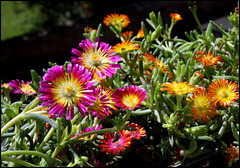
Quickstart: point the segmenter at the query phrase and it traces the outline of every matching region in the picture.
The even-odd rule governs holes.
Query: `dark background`
[[[55,62],[61,65],[66,61],[70,61],[72,56],[71,51],[72,48],[77,48],[80,41],[84,40],[83,33],[85,27],[89,26],[96,29],[101,22],[102,24],[102,34],[104,35],[100,40],[113,45],[120,42],[110,30],[103,22],[104,17],[112,13],[127,14],[130,19],[130,24],[122,31],[134,31],[134,35],[136,35],[141,26],[141,20],[147,25],[148,30],[152,30],[146,21],[146,18],[149,18],[149,12],[154,11],[156,15],[160,10],[164,23],[170,24],[171,19],[170,17],[170,13],[179,13],[183,19],[176,24],[172,32],[172,37],[177,36],[180,38],[186,39],[184,33],[197,28],[197,25],[190,10],[188,8],[186,1],[115,1],[111,3],[107,1],[94,1],[92,4],[93,13],[91,17],[74,21],[70,26],[65,25],[48,28],[44,31],[38,31],[18,37],[12,38],[7,40],[1,41],[1,80],[4,82],[9,82],[16,79],[30,81],[31,77],[30,70],[33,69],[40,75],[44,75],[42,71],[43,68],[49,68],[48,62]],[[230,12],[234,12],[234,8],[238,6],[237,1],[197,1],[197,12],[199,19],[202,24],[207,23],[212,20],[225,16],[228,17]],[[68,3],[59,1],[55,3]]]

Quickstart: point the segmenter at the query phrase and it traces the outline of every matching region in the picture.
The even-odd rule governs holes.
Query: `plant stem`
[[[23,113],[29,110],[30,109],[31,109],[36,106],[36,105],[39,101],[39,97],[36,97],[33,101],[29,103],[27,107],[25,107],[25,109],[21,112]]]
[[[171,37],[171,33],[172,29],[176,22],[174,19],[171,19],[171,24],[169,29],[167,33],[167,38],[170,39]]]
[[[40,111],[44,108],[46,107],[42,106],[39,106],[37,107],[36,107],[33,109],[26,112],[24,113],[30,113],[38,111]]]
[[[5,125],[3,127],[1,130],[1,135],[5,132],[6,132],[8,128],[9,128],[24,118],[24,113],[21,113],[12,119]]]
[[[41,151],[41,150],[43,147],[48,141],[54,132],[55,130],[56,129],[52,127],[48,133],[45,137],[44,139],[40,145],[37,150],[38,152]]]
[[[194,6],[190,6],[189,8],[193,15],[195,20],[197,23],[201,31],[205,38],[205,33],[199,20],[197,14],[196,9],[197,11],[197,7],[195,4]]]
[[[25,167],[40,167],[37,165],[35,165],[25,161],[10,157],[6,156],[1,156],[1,161],[8,161],[21,165]]]
[[[125,123],[129,118],[131,116],[132,110],[127,109],[126,112],[126,114],[123,119],[123,125],[124,127]]]
[[[57,146],[57,147],[52,154],[52,156],[50,157],[54,158],[61,152],[68,143],[74,140],[77,140],[83,137],[94,134],[101,134],[109,132],[114,132],[115,128],[113,127],[114,128],[109,128],[97,130],[87,132],[79,135],[75,137],[63,142]]]
[[[181,108],[181,103],[183,96],[184,95],[176,95],[177,97],[176,96],[177,100],[177,110],[178,112]]]
[[[36,151],[21,150],[17,151],[9,151],[3,152],[1,153],[1,157],[9,155],[33,155],[38,156],[44,158],[47,162],[51,162],[50,158],[49,157],[49,156],[37,151]],[[23,162],[25,161],[20,162],[22,161],[18,159],[14,161],[15,163],[19,164]],[[26,165],[28,162],[25,162]],[[7,159],[9,159],[8,157]],[[30,162],[29,164],[31,164]]]
[[[76,140],[89,135],[96,134],[101,134],[110,132],[114,132],[115,128],[113,126],[112,128],[108,128],[97,130],[86,132],[75,137],[70,139],[69,141],[68,139],[68,142],[72,140]]]

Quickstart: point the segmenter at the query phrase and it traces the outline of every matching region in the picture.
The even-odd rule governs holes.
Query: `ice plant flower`
[[[219,66],[220,67],[222,66],[218,63],[216,62],[223,62],[222,58],[220,57],[222,56],[217,56],[213,57],[213,53],[209,50],[207,54],[204,53],[199,51],[196,51],[196,54],[199,54],[193,59],[197,60],[203,64],[204,68],[209,67],[214,67],[215,64]]]
[[[99,160],[95,160],[97,159],[93,156],[89,158],[89,163],[94,167],[106,167],[106,165],[105,165]],[[84,166],[82,167],[88,167],[86,166],[82,165]]]
[[[22,80],[20,82],[17,78],[15,82],[15,80],[11,80],[13,81],[9,82],[9,86],[13,88],[14,89],[13,93],[18,94],[18,93],[22,94],[31,95],[37,94],[35,90],[31,87],[29,83],[32,83],[32,81],[29,82],[28,80],[26,83]]]
[[[1,88],[8,89],[10,89],[11,88],[9,84],[10,83],[3,83],[2,85],[1,83]]]
[[[122,38],[125,40],[130,40],[132,38],[133,32],[134,31],[128,31],[121,33]]]
[[[128,130],[129,133],[133,139],[140,139],[142,137],[146,136],[146,132],[143,127],[140,127],[142,126],[134,123],[129,123],[125,126],[136,128],[138,130],[134,131],[130,131]]]
[[[165,86],[165,88],[162,88],[159,90],[163,91],[168,90],[170,95],[171,94],[173,93],[172,97],[173,96],[178,95],[185,95],[183,94],[194,92],[195,88],[196,87],[191,86],[187,81],[183,82],[180,82],[176,83],[176,81],[171,82],[173,83],[166,82],[163,84],[161,84],[161,86]]]
[[[110,89],[102,88],[101,84],[100,86],[99,84],[94,90],[92,94],[93,95],[96,97],[96,101],[95,99],[94,104],[88,107],[88,111],[92,113],[94,117],[95,116],[101,118],[103,121],[103,118],[109,116],[109,114],[112,114],[111,109],[118,110],[115,106],[115,102],[111,99],[113,99],[112,95],[113,93]]]
[[[232,145],[231,143],[229,148],[225,148],[223,151],[225,152],[228,164],[230,164],[237,161],[238,159],[239,161],[239,146],[237,149],[234,145],[233,147],[233,143]]]
[[[71,53],[79,57],[75,58],[77,57],[72,57],[71,63],[78,64],[85,67],[85,68],[89,70],[95,75],[96,75],[101,78],[106,78],[106,76],[112,77],[112,75],[118,72],[114,69],[120,69],[120,64],[116,64],[112,63],[121,60],[121,57],[117,55],[113,55],[113,53],[109,52],[111,48],[112,47],[108,44],[103,42],[98,43],[98,38],[96,38],[94,43],[89,40],[90,39],[82,40],[79,44],[80,48],[82,48],[83,52],[73,48]]]
[[[110,49],[111,52],[122,53],[131,51],[140,49],[140,44],[134,42],[129,40],[125,40],[123,41],[120,43],[119,43],[112,47],[111,51]]]
[[[174,78],[173,77],[170,71],[168,71],[168,69],[166,65],[157,58],[155,58],[154,63],[157,68],[160,69],[163,74],[167,73],[170,79]]]
[[[14,88],[10,87],[9,83],[5,83],[1,84],[1,94],[7,93],[6,94],[8,93],[9,94],[13,89]]]
[[[182,20],[182,18],[180,14],[176,13],[170,13],[170,17],[176,21]]]
[[[210,101],[211,98],[209,96],[205,88],[198,88],[196,92],[194,93],[192,98],[189,98],[189,99],[194,101],[192,107],[192,111],[191,109],[192,115],[195,117],[192,119],[196,120],[200,119],[200,122],[205,121],[203,122],[208,122],[206,121],[211,120],[211,117],[215,117],[216,113],[216,107],[214,103]]]
[[[155,68],[153,62],[154,64],[155,58],[152,54],[148,53],[144,53],[142,54],[143,58],[143,64],[144,62],[143,66],[145,70],[146,69],[149,68],[151,71]],[[147,70],[146,70],[143,72],[147,75],[149,75],[152,73],[150,72]],[[141,55],[140,53],[137,58],[138,63],[139,61],[139,59]],[[152,63],[152,64],[150,63],[151,61]],[[138,70],[140,69],[138,68],[137,68]]]
[[[56,65],[51,68],[47,72],[43,77],[43,81],[40,81],[39,98],[40,101],[43,101],[42,106],[47,106],[51,105],[50,107],[49,114],[57,115],[61,118],[67,109],[66,119],[68,120],[74,118],[74,109],[73,105],[75,104],[82,116],[85,117],[86,107],[93,104],[92,102],[96,100],[96,98],[90,94],[94,91],[89,88],[95,83],[91,81],[92,77],[91,73],[86,69],[84,67],[77,64],[74,67],[70,62],[67,66],[67,74],[65,71],[63,66]]]
[[[137,39],[142,38],[144,37],[144,33],[142,27],[141,27],[137,34]]]
[[[126,147],[129,147],[131,144],[132,138],[128,133],[126,130],[120,130],[122,131],[118,131],[118,133],[120,136],[118,140],[119,141],[113,142],[115,138],[115,137],[114,133],[107,133],[103,135],[104,139],[102,140],[98,140],[103,144],[99,144],[98,146],[103,149],[101,149],[102,152],[106,152],[107,154],[111,153],[115,155],[118,155],[120,151],[122,151],[126,150]]]
[[[119,25],[120,23],[123,28],[127,27],[127,26],[130,22],[130,21],[128,16],[124,14],[120,14],[120,15],[116,13],[112,13],[114,14],[106,15],[108,16],[104,18],[103,22],[106,26],[110,27],[110,22],[113,25],[118,27]]]
[[[115,91],[114,90],[113,97],[114,97],[113,101],[116,101],[115,105],[122,108],[123,110],[127,109],[131,109],[132,110],[137,107],[140,107],[141,103],[142,104],[141,102],[148,98],[147,95],[146,91],[140,87],[135,86],[131,85],[130,84],[129,89],[126,85],[123,89],[119,88]]]
[[[231,82],[233,81],[229,81],[226,79],[221,78],[216,81],[213,81],[209,86],[208,91],[211,98],[211,101],[215,101],[216,105],[218,103],[222,106],[227,107],[225,106],[230,106],[231,103],[234,102],[239,99],[239,92],[236,91],[240,88],[239,87],[236,83]]]

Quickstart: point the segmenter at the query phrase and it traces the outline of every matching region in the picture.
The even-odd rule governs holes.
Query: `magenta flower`
[[[94,115],[92,116],[100,117],[103,121],[103,118],[109,116],[109,114],[112,114],[111,110],[114,109],[115,111],[118,110],[115,106],[115,102],[111,100],[114,98],[112,96],[113,92],[109,89],[104,88],[103,89],[101,85],[99,85],[94,89],[93,96],[97,97],[94,103],[94,105],[90,106],[89,105],[88,112],[92,111],[90,112]]]
[[[75,58],[77,57],[70,57],[72,58],[71,62],[83,66],[94,74],[94,80],[99,80],[99,78],[106,78],[106,76],[112,77],[112,75],[118,72],[114,69],[120,69],[120,64],[116,64],[112,63],[121,60],[121,57],[117,55],[113,55],[114,53],[108,51],[111,49],[111,45],[110,47],[109,44],[102,42],[98,43],[98,38],[96,38],[95,43],[91,42],[89,39],[83,40],[79,43],[79,47],[82,48],[83,52],[82,52],[77,49],[72,49],[71,53],[79,57]]]
[[[99,160],[95,160],[97,159],[93,156],[89,158],[89,163],[94,167],[106,167],[106,165],[105,165]],[[83,165],[83,167],[87,167],[85,166]]]
[[[17,79],[15,80],[17,81],[13,80],[10,83],[9,81],[9,86],[13,88],[14,89],[13,93],[18,94],[18,93],[23,94],[30,95],[37,94],[35,90],[31,87],[29,83],[32,83],[32,81],[28,82],[27,80],[26,84],[22,79],[21,82]]]
[[[67,111],[66,118],[68,120],[74,118],[74,110],[73,105],[75,104],[82,116],[85,117],[86,107],[93,104],[96,98],[90,94],[94,91],[89,88],[93,85],[92,76],[88,71],[88,70],[81,66],[78,65],[72,66],[71,62],[67,67],[67,72],[65,72],[64,67],[56,65],[51,68],[47,72],[43,77],[43,81],[40,81],[40,85],[39,94],[40,92],[39,101],[43,101],[42,106],[47,106],[51,105],[50,108],[49,114],[58,115],[60,117],[62,117],[67,107]]]
[[[125,130],[120,130],[122,131],[118,131],[118,133],[120,136],[118,140],[119,141],[113,142],[115,138],[115,137],[114,133],[107,133],[103,135],[104,139],[102,140],[98,140],[103,144],[99,144],[98,146],[103,149],[101,149],[102,152],[106,152],[107,154],[112,153],[115,155],[118,155],[120,151],[122,151],[126,150],[126,147],[129,147],[131,144],[132,138],[129,133]]]
[[[116,106],[120,107],[124,110],[126,109],[130,109],[132,110],[137,107],[140,107],[142,101],[143,101],[148,98],[147,95],[146,91],[140,87],[135,86],[131,85],[130,85],[128,89],[126,85],[123,89],[119,88],[113,93],[113,97],[114,97],[113,101],[117,101]]]

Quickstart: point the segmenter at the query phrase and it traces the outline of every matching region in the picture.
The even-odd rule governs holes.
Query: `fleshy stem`
[[[176,95],[177,97],[176,96],[177,100],[177,110],[178,112],[181,108],[181,103],[183,96],[184,95]]]
[[[1,135],[5,132],[6,132],[8,128],[9,128],[24,118],[24,113],[21,113],[12,119],[5,125],[3,127],[1,130]]]
[[[39,156],[43,158],[48,162],[50,161],[50,160],[49,156],[46,155],[40,152],[36,151],[21,150],[17,151],[11,151],[1,152],[1,161],[3,156],[14,155],[32,155]],[[18,161],[14,160],[13,161],[18,164],[19,162],[19,164],[24,163],[19,160]],[[28,165],[32,163],[24,162],[25,166],[26,164]],[[5,158],[8,159],[10,158]]]
[[[123,126],[124,126],[126,122],[129,118],[131,116],[132,110],[127,109],[126,112],[126,113],[123,119]]]
[[[55,130],[56,129],[52,127],[49,131],[48,133],[45,137],[41,144],[39,146],[37,150],[37,151],[41,151],[41,150],[51,137]]]
[[[35,112],[36,109],[38,113],[39,111],[37,110],[44,108],[41,106],[39,107],[38,107],[35,109],[30,110],[24,113],[25,112],[20,113],[20,114],[13,118],[5,125],[3,127],[1,130],[1,135],[5,132],[6,132],[8,128],[9,128],[20,121],[21,120],[25,118],[25,113],[31,112]]]
[[[122,53],[122,57],[123,57],[127,65],[129,66],[130,70],[131,83],[133,83],[132,77],[133,75],[133,70],[132,63],[129,63],[129,61],[127,57],[127,52],[123,52],[125,53]]]
[[[19,165],[21,165],[25,167],[40,167],[37,165],[35,165],[31,163],[25,161],[10,157],[6,156],[1,156],[1,161],[9,161],[15,163]]]
[[[194,6],[189,6],[189,8],[193,15],[195,20],[196,20],[197,23],[201,31],[205,38],[205,33],[200,22],[198,18],[197,14],[196,10],[197,12],[197,5],[192,5]]]
[[[176,22],[178,22],[173,19],[171,19],[171,24],[169,29],[167,33],[167,38],[170,39],[171,38],[171,34],[173,27],[176,23]]]
[[[52,154],[52,156],[50,157],[54,158],[62,151],[67,144],[73,140],[76,140],[89,135],[96,134],[101,134],[109,132],[113,132],[115,131],[115,127],[111,128],[109,128],[97,130],[87,132],[79,135],[75,137],[70,139],[71,140],[64,141],[57,146],[57,147]]]

